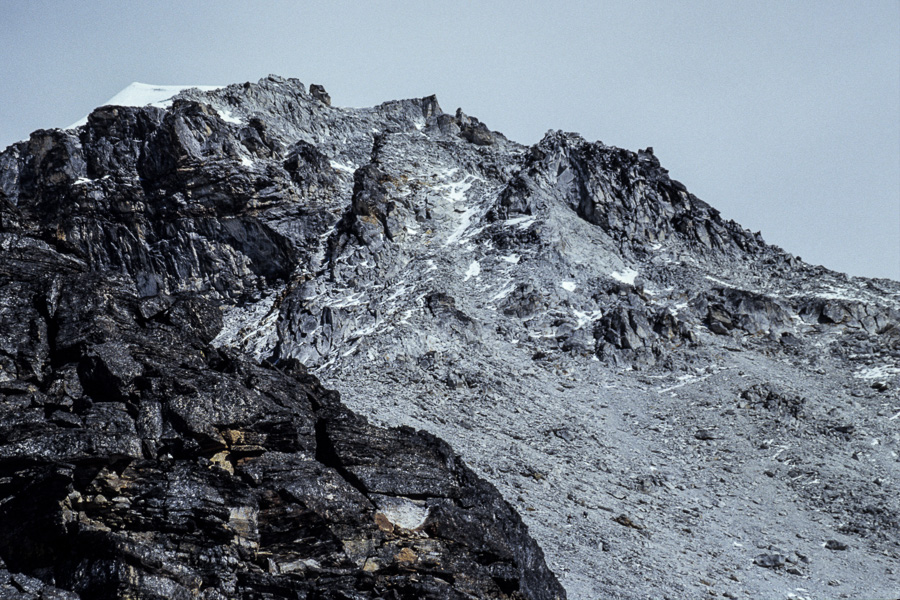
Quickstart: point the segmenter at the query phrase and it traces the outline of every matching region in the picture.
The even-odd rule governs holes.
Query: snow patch
[[[469,181],[469,175],[460,182],[446,184],[438,187],[438,189],[445,189],[448,191],[443,195],[448,202],[453,203],[463,202],[466,198],[466,192],[470,189],[472,185]]]
[[[467,208],[461,217],[461,223],[451,234],[447,239],[443,245],[444,248],[454,243],[460,242],[461,239],[468,228],[471,225],[472,219],[476,212],[476,208]]]
[[[467,281],[473,277],[477,277],[480,275],[481,269],[480,265],[478,261],[472,261],[467,270],[463,281]]]
[[[635,280],[639,273],[631,268],[627,268],[619,272],[614,272],[610,274],[612,278],[628,285],[634,285]]]
[[[353,165],[349,165],[347,164],[341,163],[331,160],[329,163],[332,168],[336,170],[350,173],[354,173],[356,169]]]
[[[857,291],[827,283],[820,289],[812,291],[797,292],[785,295],[786,298],[790,298],[810,296],[828,300],[857,301],[866,302],[865,296]]]
[[[222,120],[228,123],[243,125],[245,122],[241,119],[234,116],[231,112],[226,109],[217,109],[217,112]]]
[[[510,254],[512,255],[505,256],[501,256],[499,259],[512,264],[518,264],[520,259],[519,255],[514,254]]]
[[[576,283],[569,281],[564,281],[560,283],[560,286],[564,289],[570,292],[574,292],[577,286]]]
[[[705,278],[707,280],[712,281],[719,284],[730,288],[731,284],[727,282],[712,276],[707,275]]]
[[[171,104],[171,99],[182,91],[193,88],[202,91],[214,91],[225,86],[170,85],[157,85],[134,82],[101,105],[126,106],[138,107],[151,106],[162,108],[168,108]],[[86,116],[64,129],[71,129],[85,125],[88,117]]]
[[[363,304],[363,300],[365,299],[365,292],[354,292],[337,299],[331,303],[326,305],[332,308],[346,308]]]
[[[709,378],[713,374],[708,374],[703,376],[687,375],[678,376],[676,379],[679,383],[673,385],[656,391],[660,394],[666,393],[690,384],[701,382]]]
[[[600,310],[593,311],[589,314],[585,312],[576,309],[572,309],[577,321],[576,329],[580,329],[586,325],[602,318],[603,314]]]
[[[517,217],[504,221],[504,224],[509,225],[515,225],[522,230],[526,229],[536,222],[536,217],[530,216],[523,216],[521,217]]]

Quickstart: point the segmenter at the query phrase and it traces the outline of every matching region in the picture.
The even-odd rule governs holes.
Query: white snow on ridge
[[[564,289],[570,292],[574,292],[577,286],[576,283],[569,281],[564,281],[560,283],[560,286]]]
[[[609,275],[618,281],[619,281],[628,285],[634,285],[635,280],[639,273],[631,268],[626,268],[621,272],[614,272]]]
[[[225,86],[170,85],[156,85],[134,82],[101,105],[129,106],[140,107],[150,105],[162,108],[168,107],[172,98],[183,90],[194,88],[204,91],[211,91],[219,89]],[[86,116],[64,129],[70,129],[85,125],[88,121]],[[235,123],[241,123],[236,119],[229,113],[220,113],[224,121]]]

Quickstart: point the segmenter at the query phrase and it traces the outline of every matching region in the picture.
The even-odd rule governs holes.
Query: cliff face
[[[256,363],[238,351],[209,345],[222,328],[222,307],[253,303],[270,287],[301,276],[311,259],[266,220],[264,212],[307,210],[302,194],[291,188],[290,165],[271,173],[242,171],[236,150],[256,142],[266,153],[264,136],[229,128],[203,105],[182,101],[171,110],[106,108],[94,112],[83,132],[37,132],[29,142],[3,153],[0,239],[0,598],[565,598],[520,518],[491,485],[474,475],[444,442],[423,431],[378,428],[348,409],[296,360]]]
[[[900,412],[900,283],[851,278],[806,264],[728,220],[672,179],[649,148],[636,153],[554,131],[531,148],[516,144],[462,111],[446,115],[432,96],[355,110],[335,107],[322,87],[271,77],[214,91],[184,90],[167,108],[100,107],[76,130],[38,132],[0,154],[0,382],[4,411],[0,421],[0,550],[10,595],[73,592],[86,597],[444,597],[551,598],[564,596],[552,569],[572,598],[696,597],[711,592],[728,597],[884,595],[900,587],[897,417]]]

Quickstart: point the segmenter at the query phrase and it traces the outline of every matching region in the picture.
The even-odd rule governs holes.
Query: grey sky
[[[326,86],[335,105],[360,106],[436,93],[445,112],[460,108],[517,141],[535,144],[548,129],[561,129],[634,150],[650,145],[673,176],[721,212],[805,260],[851,274],[900,278],[900,1],[816,2],[519,2],[288,2],[284,1],[72,2],[0,0],[0,147],[26,137],[32,129],[69,125],[134,81],[161,84],[223,84],[256,80],[271,72]]]

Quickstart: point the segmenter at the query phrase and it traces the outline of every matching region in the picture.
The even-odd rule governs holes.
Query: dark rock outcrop
[[[0,597],[33,598],[562,598],[566,597],[518,515],[490,484],[477,477],[445,443],[424,431],[379,428],[350,411],[295,359],[261,361],[209,344],[223,328],[223,309],[258,298],[263,289],[290,284],[297,266],[310,264],[309,250],[296,242],[327,227],[313,200],[304,205],[297,190],[312,190],[311,198],[335,183],[324,155],[300,140],[279,163],[249,169],[240,158],[270,155],[276,145],[260,121],[234,128],[205,105],[183,99],[170,109],[105,107],[94,112],[81,132],[40,132],[0,155],[3,171],[0,198]],[[353,212],[360,220],[388,218],[360,170]],[[310,92],[327,106],[323,89]]]
[[[315,98],[327,106],[331,106],[331,99],[329,94],[325,90],[324,86],[316,84],[311,84],[309,89],[309,93]]]
[[[533,215],[542,209],[548,186],[583,219],[600,227],[618,242],[623,252],[640,251],[649,245],[674,238],[702,252],[712,251],[736,254],[761,250],[762,240],[739,227],[736,223],[722,220],[716,210],[687,191],[683,184],[670,178],[651,150],[636,153],[597,142],[589,143],[574,133],[549,132],[540,143],[531,148],[519,176],[513,180],[500,196],[495,212],[496,218],[507,218],[519,214]]]

